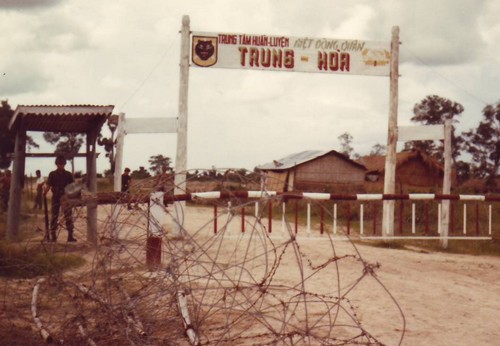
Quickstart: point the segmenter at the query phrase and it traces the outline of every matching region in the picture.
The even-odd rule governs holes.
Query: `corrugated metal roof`
[[[357,163],[344,155],[334,150],[323,151],[315,150],[309,150],[289,155],[283,158],[257,167],[258,169],[265,170],[272,170],[276,171],[289,169],[304,163],[326,155],[331,153],[345,160],[350,162],[355,165],[360,167],[365,168],[362,164]]]
[[[87,105],[19,105],[16,109],[8,128],[12,129],[22,124],[26,131],[57,132],[73,132],[84,133],[93,128],[100,127],[112,113],[114,106],[110,105],[105,106]]]

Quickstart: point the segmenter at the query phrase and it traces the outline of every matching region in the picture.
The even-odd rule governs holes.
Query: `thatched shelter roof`
[[[411,160],[415,159],[419,160],[429,167],[430,170],[434,172],[443,172],[444,168],[434,159],[418,150],[410,150],[397,153],[396,160],[396,166],[398,167]],[[366,173],[383,173],[385,170],[385,164],[386,156],[380,155],[375,156],[366,156],[356,160],[359,163],[364,165],[368,171]]]

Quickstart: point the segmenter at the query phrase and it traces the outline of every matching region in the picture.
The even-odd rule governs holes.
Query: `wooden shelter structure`
[[[365,166],[350,159],[346,156],[334,150],[329,151],[306,151],[290,155],[286,157],[258,167],[264,174],[266,188],[271,191],[283,192],[288,191],[317,192],[342,192],[353,191],[360,192],[363,188],[365,173]]]
[[[19,105],[16,109],[9,124],[9,129],[16,132],[11,185],[7,223],[7,240],[17,240],[19,235],[19,219],[23,182],[25,174],[26,142],[27,131],[81,133],[86,134],[86,149],[87,187],[90,193],[95,194],[97,190],[96,169],[96,142],[102,126],[107,119],[112,113],[114,106],[110,105],[105,106],[87,105]],[[93,205],[87,205],[87,240],[97,244],[97,204]]]
[[[397,192],[401,193],[406,192],[410,188],[433,190],[437,191],[438,188],[443,186],[444,168],[438,161],[419,150],[410,150],[397,153],[396,158],[396,186]],[[357,162],[364,165],[367,168],[366,177],[367,184],[381,188],[384,180],[386,156],[376,155],[374,156],[367,156],[360,158]]]

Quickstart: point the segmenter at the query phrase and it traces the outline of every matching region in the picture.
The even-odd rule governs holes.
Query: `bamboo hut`
[[[348,192],[362,192],[365,175],[365,169],[364,165],[357,163],[346,156],[334,150],[328,151],[306,151],[290,155],[284,158],[257,167],[263,174],[263,184],[267,190],[280,192],[289,191],[316,192],[343,193]]]

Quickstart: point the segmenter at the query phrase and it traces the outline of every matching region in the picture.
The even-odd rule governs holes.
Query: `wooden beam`
[[[16,131],[14,154],[14,159],[11,179],[11,183],[7,216],[7,227],[6,238],[10,241],[18,241],[19,239],[20,212],[22,192],[24,183],[23,180],[24,179],[25,161],[26,132],[22,123]]]

